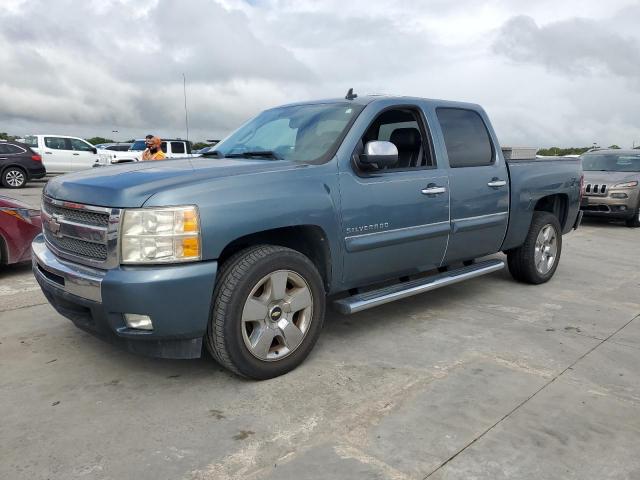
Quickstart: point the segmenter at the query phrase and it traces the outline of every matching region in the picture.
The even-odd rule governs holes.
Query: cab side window
[[[93,151],[93,147],[87,143],[81,140],[77,139],[70,139],[72,150],[77,151],[82,151],[91,152]]]
[[[71,150],[70,146],[67,146],[66,138],[56,137],[44,137],[45,147],[56,150]]]
[[[386,168],[389,170],[402,170],[420,168],[433,168],[435,164],[430,146],[430,142],[423,127],[422,122],[417,111],[411,108],[398,108],[382,112],[372,123],[363,137],[358,148],[363,148],[366,143],[372,141],[387,141],[393,143],[398,151],[398,161],[395,166]]]
[[[451,168],[486,166],[493,164],[494,160],[494,151],[488,131],[480,115],[476,111],[456,108],[437,108],[436,112],[442,131]]]
[[[183,154],[185,153],[185,149],[184,144],[183,142],[171,142],[171,147],[173,155],[174,154]]]

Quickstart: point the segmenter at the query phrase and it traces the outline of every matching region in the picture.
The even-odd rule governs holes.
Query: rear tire
[[[640,226],[640,202],[634,213],[633,217],[630,218],[626,220],[626,223],[627,227],[634,228],[639,228]]]
[[[26,171],[19,167],[11,166],[3,170],[1,179],[3,187],[10,188],[22,188],[26,185],[27,181],[27,176]]]
[[[521,282],[532,284],[540,284],[549,281],[553,276],[558,266],[562,248],[562,240],[561,227],[556,216],[550,213],[542,211],[536,211],[533,216],[529,231],[523,245],[508,252],[507,257],[509,270],[514,279]]]
[[[315,344],[322,328],[325,309],[325,293],[322,279],[315,266],[306,256],[290,248],[268,245],[258,245],[239,252],[223,263],[213,295],[213,304],[205,341],[208,351],[222,366],[239,375],[258,380],[272,378],[287,373],[303,362]]]

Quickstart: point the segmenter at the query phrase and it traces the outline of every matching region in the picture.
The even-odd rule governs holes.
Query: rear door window
[[[44,139],[46,147],[55,150],[71,150],[70,144],[67,144],[67,139],[59,137],[45,137]]]
[[[438,108],[436,112],[442,131],[451,168],[486,166],[493,164],[494,151],[487,128],[479,114],[472,110],[453,108]]]
[[[25,153],[27,151],[22,148],[15,145],[10,144],[6,144],[5,146],[6,150],[6,154],[11,154],[9,155]]]
[[[183,142],[171,142],[171,147],[172,153],[184,154],[185,152],[185,147]]]

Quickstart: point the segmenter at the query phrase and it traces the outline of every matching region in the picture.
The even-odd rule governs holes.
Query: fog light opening
[[[135,314],[129,313],[125,313],[124,316],[127,327],[133,329],[144,330],[149,331],[153,330],[153,326],[151,318],[147,315]]]

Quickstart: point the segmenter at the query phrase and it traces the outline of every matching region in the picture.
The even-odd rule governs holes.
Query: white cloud
[[[119,0],[80,2],[68,0],[5,0],[0,16],[0,130],[21,133],[55,129],[58,133],[109,136],[114,128],[128,138],[152,132],[167,136],[184,136],[182,72],[187,76],[192,139],[218,138],[266,106],[298,100],[341,95],[352,85],[359,92],[382,92],[479,102],[488,110],[504,143],[543,145],[629,144],[640,139],[638,43],[640,38],[634,18],[639,16],[637,1],[613,0],[608,2],[496,0],[427,1],[411,0],[370,1],[218,0]]]

